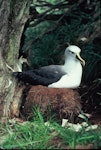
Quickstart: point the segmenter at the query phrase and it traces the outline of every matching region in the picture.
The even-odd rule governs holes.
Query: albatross
[[[39,85],[48,86],[50,88],[75,88],[79,87],[80,83],[81,83],[82,75],[82,64],[83,66],[85,65],[85,61],[81,58],[80,54],[81,50],[78,46],[74,45],[71,45],[67,47],[64,54],[65,61],[63,65],[54,65],[44,66],[37,69],[30,70],[21,72],[14,72],[13,75],[19,80],[25,82],[23,83],[28,83],[32,85]]]

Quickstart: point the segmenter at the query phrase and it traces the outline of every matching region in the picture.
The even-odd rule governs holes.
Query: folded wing
[[[17,78],[25,83],[28,83],[32,85],[43,85],[48,86],[48,85],[58,81],[62,76],[66,74],[66,72],[62,70],[62,66],[56,65],[51,65],[49,66],[41,67],[41,68],[28,71],[18,72],[14,72],[13,75]]]

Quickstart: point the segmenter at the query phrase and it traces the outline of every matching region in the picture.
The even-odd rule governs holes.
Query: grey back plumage
[[[28,71],[18,72],[14,72],[16,73],[12,74],[20,80],[26,83],[28,83],[32,85],[43,85],[47,86],[52,83],[55,82],[57,82],[62,76],[66,74],[66,72],[64,71],[62,71],[62,66],[56,65],[52,65],[48,66],[42,67],[41,68]]]

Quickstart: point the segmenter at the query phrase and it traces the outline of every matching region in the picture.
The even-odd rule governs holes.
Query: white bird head
[[[80,61],[84,67],[85,65],[85,61],[81,58],[80,54],[81,50],[78,46],[72,45],[71,45],[67,47],[65,51],[65,58],[70,57],[70,56],[76,58],[76,55]]]

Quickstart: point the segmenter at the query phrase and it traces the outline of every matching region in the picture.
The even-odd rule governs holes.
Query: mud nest
[[[62,119],[63,118],[72,118],[77,115],[78,115],[80,111],[82,106],[81,105],[81,101],[79,93],[75,90],[62,88],[61,89],[57,88],[49,88],[44,86],[39,86],[41,85],[37,86],[32,86],[30,89],[26,98],[26,100],[22,107],[21,112],[22,115],[26,118],[30,118],[34,117],[33,109],[39,108],[41,113],[46,116],[48,116],[51,112],[54,116],[55,115]]]

